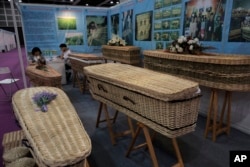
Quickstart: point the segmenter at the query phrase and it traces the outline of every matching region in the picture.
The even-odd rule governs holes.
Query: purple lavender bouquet
[[[44,91],[41,92],[37,92],[33,97],[33,100],[41,110],[42,112],[46,112],[48,110],[47,105],[47,104],[51,103],[49,102],[56,98],[57,94],[52,93]]]

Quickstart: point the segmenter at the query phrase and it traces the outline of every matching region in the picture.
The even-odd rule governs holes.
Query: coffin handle
[[[106,93],[108,93],[108,91],[100,84],[97,85],[99,90],[101,90]]]
[[[123,96],[123,99],[130,102],[134,105],[136,104],[133,100],[126,96]]]

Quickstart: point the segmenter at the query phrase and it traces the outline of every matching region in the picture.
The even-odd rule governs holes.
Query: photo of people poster
[[[125,40],[127,45],[133,45],[133,10],[131,9],[129,10],[128,10],[122,13],[122,39]]]
[[[200,39],[198,40],[205,41],[221,41],[222,39],[222,33],[223,29],[222,28],[224,21],[226,0],[191,0],[186,3],[186,5],[184,23],[183,34],[186,36],[190,36],[194,38],[196,37]]]
[[[230,42],[249,42],[250,40],[250,1],[248,0],[233,0],[233,7],[231,17],[230,28],[228,40]]]
[[[87,26],[87,32],[88,46],[98,46],[105,45],[107,42],[107,17],[105,16],[86,16]]]
[[[148,11],[150,12],[141,13],[136,15],[136,29],[135,27],[136,31],[135,40],[140,41],[151,41],[152,25],[152,11]],[[158,24],[158,26],[161,30],[161,21],[159,26]],[[155,26],[157,26],[156,23]]]
[[[117,35],[119,34],[119,14],[113,14],[115,15],[111,15],[111,33]]]

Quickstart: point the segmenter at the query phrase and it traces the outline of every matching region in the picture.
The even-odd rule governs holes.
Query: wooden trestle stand
[[[215,143],[217,135],[222,134],[220,133],[226,132],[228,136],[230,132],[231,108],[232,94],[232,92],[230,91],[226,91],[225,94],[222,110],[218,119],[218,89],[212,89],[211,92],[209,108],[207,116],[207,119],[205,132],[205,136],[207,139],[208,133],[208,132],[212,131],[212,139]],[[223,126],[224,118],[225,116],[226,118],[225,126],[224,124]],[[225,115],[226,113],[226,117]]]

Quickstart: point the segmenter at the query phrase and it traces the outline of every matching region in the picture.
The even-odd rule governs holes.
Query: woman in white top
[[[66,78],[67,84],[70,80],[71,74],[71,64],[69,59],[69,55],[71,52],[69,48],[68,48],[66,44],[63,43],[59,45],[60,49],[61,49],[62,53],[59,57],[62,59],[64,59],[65,66]]]

